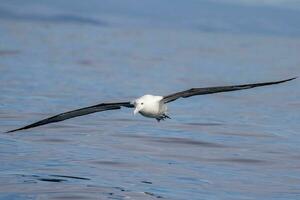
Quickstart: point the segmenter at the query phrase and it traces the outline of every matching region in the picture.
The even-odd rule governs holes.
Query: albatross
[[[223,86],[210,87],[200,88],[193,88],[186,90],[174,93],[164,96],[158,96],[147,94],[136,99],[132,101],[123,102],[103,103],[70,111],[62,113],[56,115],[36,122],[14,130],[7,131],[7,133],[28,129],[52,123],[63,121],[68,119],[103,111],[121,109],[121,107],[134,108],[133,114],[135,115],[138,113],[145,117],[152,118],[156,119],[159,122],[166,119],[171,119],[167,114],[167,106],[166,104],[174,101],[180,98],[185,98],[194,96],[199,95],[203,95],[217,93],[234,91],[239,90],[243,90],[252,88],[264,86],[278,84],[293,80],[298,77],[287,79],[279,81],[267,82],[256,83],[250,84],[237,85]]]

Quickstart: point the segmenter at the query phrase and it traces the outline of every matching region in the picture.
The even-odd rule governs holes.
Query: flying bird
[[[171,119],[167,114],[167,104],[180,98],[185,98],[198,95],[202,95],[240,90],[243,90],[258,87],[282,83],[296,79],[297,77],[279,81],[248,84],[239,85],[223,86],[200,88],[192,88],[188,90],[170,94],[165,96],[156,96],[148,94],[140,97],[130,102],[129,101],[125,102],[103,103],[70,111],[59,114],[36,122],[20,128],[8,131],[6,132],[8,133],[28,129],[48,124],[63,121],[72,118],[97,112],[100,112],[108,110],[116,110],[122,107],[130,108],[134,108],[134,116],[138,113],[145,117],[152,118],[156,119],[158,122],[167,118]]]

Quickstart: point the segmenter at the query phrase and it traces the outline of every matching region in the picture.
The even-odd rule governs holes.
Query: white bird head
[[[139,98],[135,100],[134,100],[133,104],[135,108],[134,111],[134,115],[135,115],[141,111],[142,111],[145,105],[145,99],[143,98],[144,96]]]
[[[133,104],[135,108],[134,112],[134,116],[135,115],[140,112],[145,112],[145,110],[153,109],[154,107],[158,107],[159,104],[158,103],[162,98],[161,96],[145,95],[133,101]]]

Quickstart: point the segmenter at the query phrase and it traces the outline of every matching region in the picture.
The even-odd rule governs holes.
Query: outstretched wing
[[[102,111],[119,109],[122,107],[126,107],[131,108],[135,106],[130,103],[131,102],[120,102],[116,103],[103,103],[92,106],[82,108],[59,114],[52,117],[47,118],[34,123],[20,128],[8,131],[7,133],[13,132],[17,131],[36,127],[51,123],[53,123],[63,121],[72,118],[97,112],[102,112]]]
[[[164,96],[162,101],[165,103],[168,103],[173,101],[181,97],[184,98],[185,98],[197,95],[202,95],[216,93],[233,91],[238,90],[250,89],[251,88],[264,86],[269,85],[277,84],[293,80],[297,78],[297,77],[293,78],[279,81],[271,82],[267,82],[251,84],[238,85],[226,86],[211,87],[203,88],[194,88],[187,90],[175,93],[165,96]]]

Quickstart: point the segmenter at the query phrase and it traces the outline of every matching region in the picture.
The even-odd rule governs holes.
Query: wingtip
[[[298,76],[291,78],[280,81],[277,83],[281,83],[290,81],[294,80],[298,78]]]
[[[11,133],[22,130],[26,129],[26,127],[22,127],[22,128],[15,129],[6,131],[5,133]]]
[[[3,133],[10,133],[15,132],[20,130],[18,129],[13,129],[15,130],[10,130]]]
[[[286,81],[290,81],[298,78],[298,76],[291,78]]]

